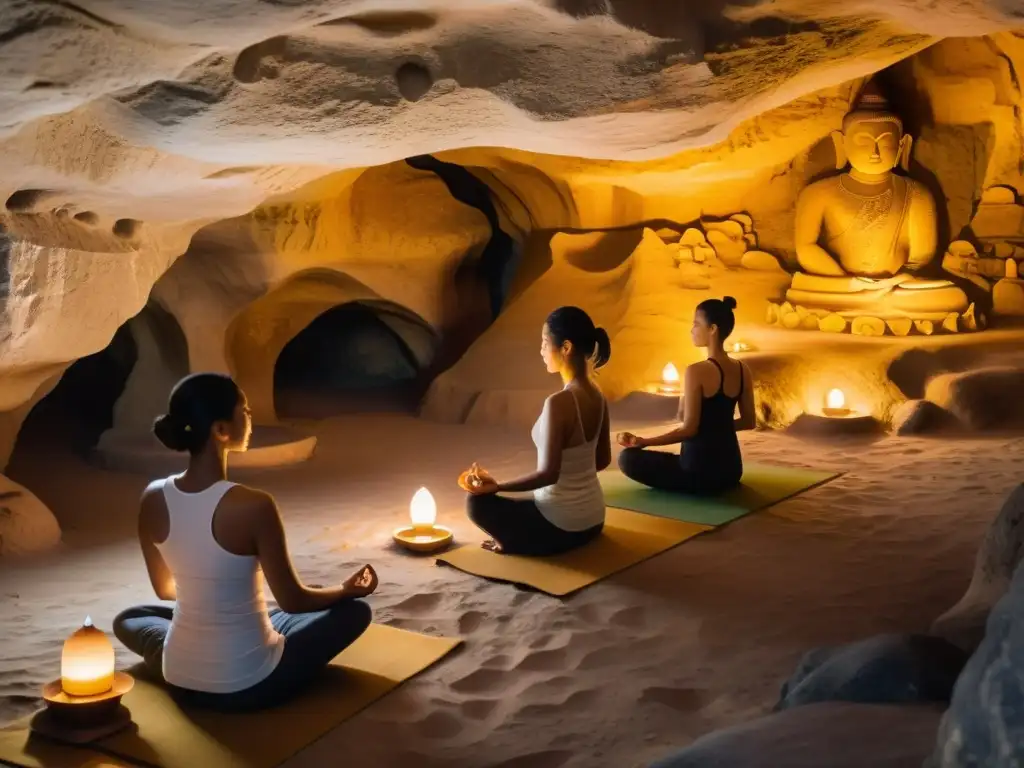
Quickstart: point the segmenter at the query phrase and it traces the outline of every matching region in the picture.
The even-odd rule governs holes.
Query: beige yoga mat
[[[360,638],[334,660],[319,682],[301,697],[281,707],[257,713],[229,714],[182,710],[161,687],[140,679],[124,700],[137,727],[99,742],[98,749],[127,761],[107,760],[112,766],[149,765],[170,768],[273,768],[415,675],[430,667],[461,644],[461,639],[438,638],[373,623]],[[104,756],[94,751],[45,745],[46,753],[34,758],[31,750],[40,748],[36,738],[28,740],[27,720],[0,734],[0,759],[26,768],[101,768]]]
[[[487,551],[478,545],[468,545],[441,555],[438,560],[466,572],[486,578],[529,586],[555,596],[565,596],[660,553],[714,527],[664,518],[608,507],[604,531],[599,538],[579,549],[558,556],[541,558],[499,554]]]

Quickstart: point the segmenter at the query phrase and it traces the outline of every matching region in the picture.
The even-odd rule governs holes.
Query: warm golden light
[[[738,340],[731,345],[730,351],[734,353],[740,353],[750,351],[754,348],[751,345],[744,341]]]
[[[826,407],[833,410],[840,410],[846,408],[846,403],[845,396],[842,390],[837,388],[833,388],[827,393],[826,400]]]
[[[663,369],[662,374],[663,382],[667,384],[678,384],[680,380],[679,372],[672,362],[668,362]]]
[[[86,617],[82,627],[75,631],[64,643],[61,662],[61,689],[69,696],[92,696],[102,694],[111,690],[113,683],[115,662],[114,649],[110,641],[102,631],[94,627],[90,617]]]
[[[428,489],[422,486],[413,496],[410,506],[410,518],[412,523],[415,528],[430,528],[434,526],[436,520],[437,512],[436,502]]]

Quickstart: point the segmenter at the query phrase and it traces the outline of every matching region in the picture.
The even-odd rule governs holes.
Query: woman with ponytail
[[[736,300],[728,296],[723,299],[708,299],[697,306],[690,335],[694,346],[707,348],[707,359],[689,366],[685,373],[680,409],[683,414],[682,425],[668,432],[651,438],[642,438],[630,433],[620,433],[616,439],[626,449],[619,456],[619,466],[623,474],[640,483],[656,489],[697,494],[717,494],[737,487],[744,472],[737,431],[753,429],[755,425],[753,384],[750,372],[746,365],[729,357],[723,345],[734,328]],[[681,444],[681,454],[643,450],[648,447]],[[739,419],[734,416],[739,405]]]
[[[476,464],[460,476],[459,485],[469,493],[468,512],[470,519],[490,537],[483,547],[499,553],[536,556],[554,555],[579,547],[597,537],[604,527],[605,502],[597,474],[611,463],[611,453],[607,404],[590,376],[589,366],[601,367],[610,357],[610,342],[606,331],[596,327],[585,311],[568,305],[551,312],[542,329],[540,353],[549,373],[560,374],[564,388],[547,398],[541,414],[531,432],[538,454],[537,471],[515,480],[499,482]],[[513,499],[499,493],[533,491],[533,499]]]

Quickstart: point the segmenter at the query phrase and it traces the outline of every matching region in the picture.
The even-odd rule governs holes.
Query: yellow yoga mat
[[[690,538],[713,529],[709,526],[674,520],[608,507],[604,530],[600,537],[579,549],[553,557],[526,557],[492,553],[477,545],[468,545],[441,555],[438,560],[466,572],[486,578],[529,586],[555,596],[565,596],[671,548]]]
[[[360,638],[334,660],[318,683],[296,700],[280,707],[256,713],[232,714],[182,710],[161,687],[140,678],[124,700],[138,728],[100,741],[95,751],[30,741],[27,720],[0,732],[0,760],[29,768],[99,768],[105,759],[111,766],[152,765],[168,768],[273,768],[415,675],[430,667],[461,644],[461,639],[433,637],[373,623]],[[119,756],[124,762],[104,757],[99,751]]]

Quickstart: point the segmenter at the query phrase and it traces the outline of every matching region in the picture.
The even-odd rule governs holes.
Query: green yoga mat
[[[740,488],[717,496],[694,496],[651,489],[627,478],[618,471],[606,471],[599,474],[607,507],[614,507],[687,522],[712,526],[723,525],[747,514],[763,509],[834,479],[839,473],[757,464],[746,464]]]

